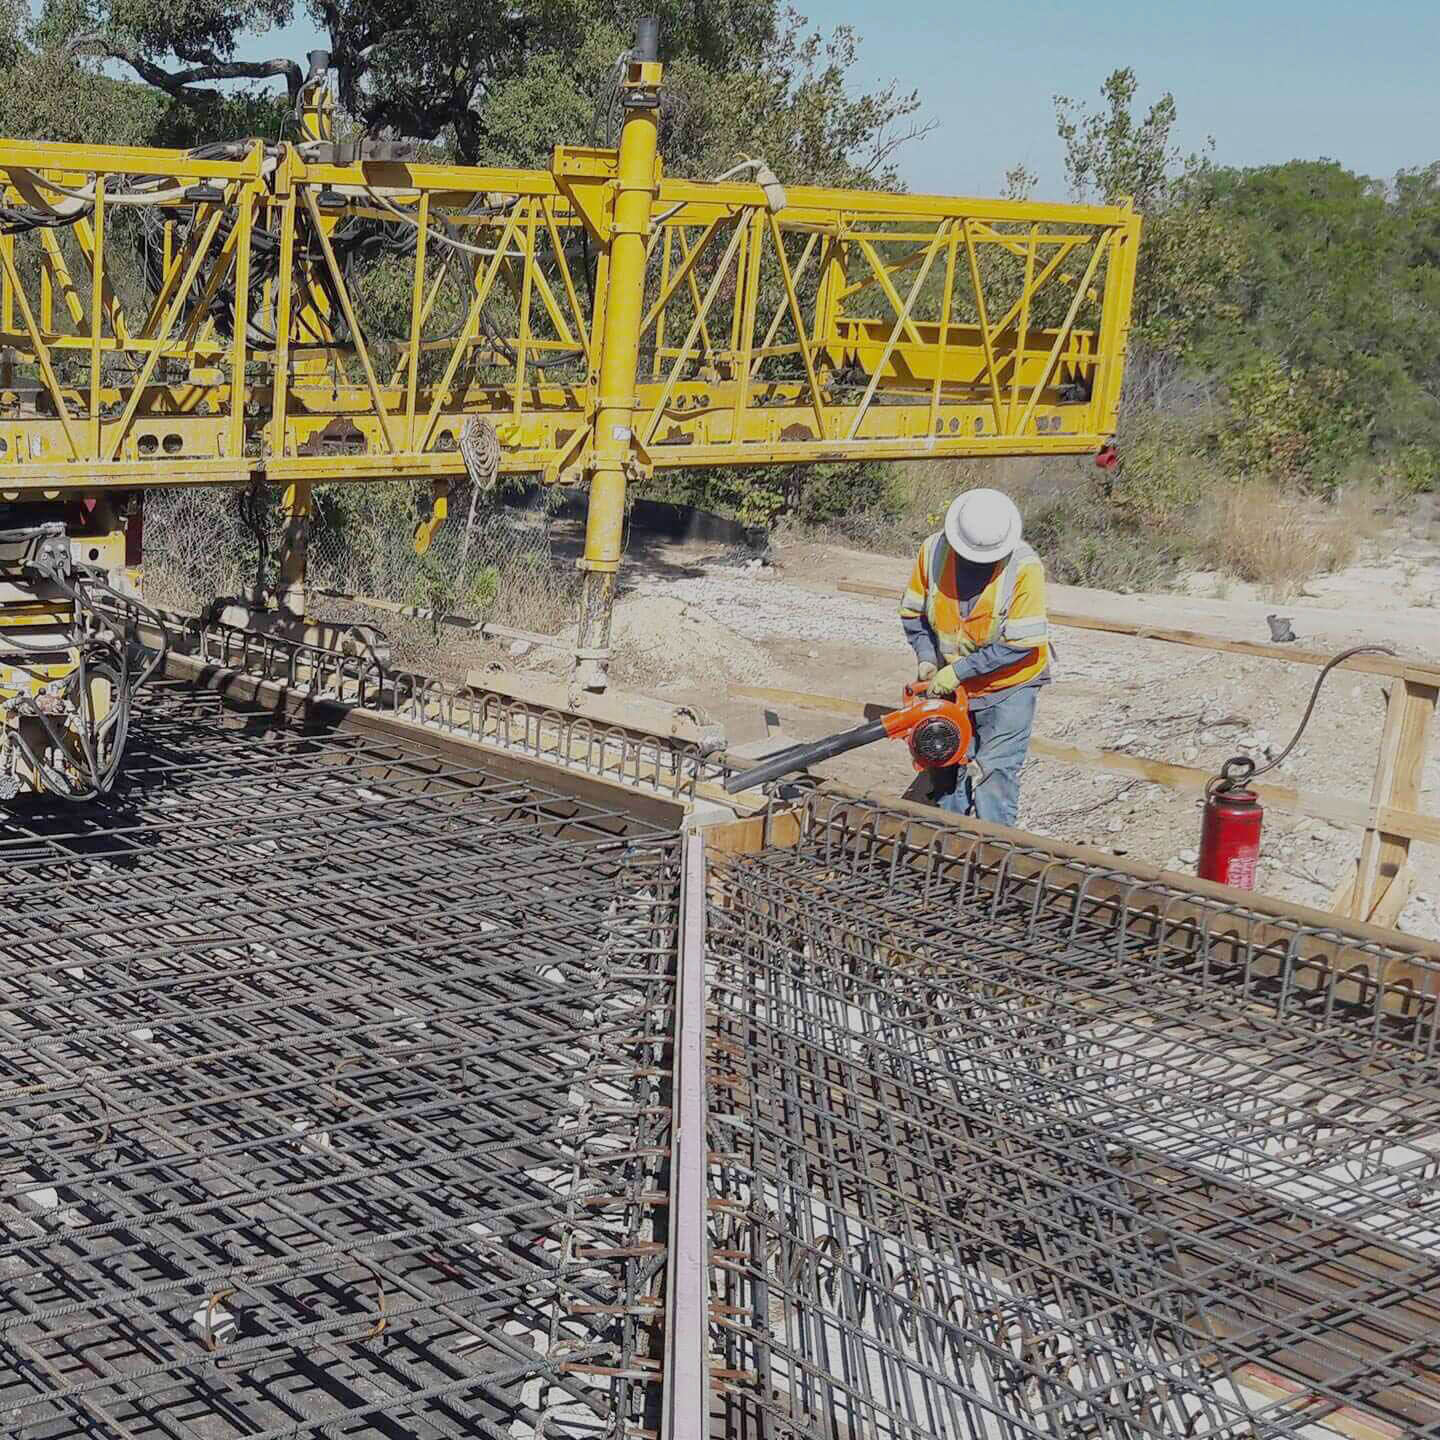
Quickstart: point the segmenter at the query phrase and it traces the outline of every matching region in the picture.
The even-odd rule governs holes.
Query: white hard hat
[[[951,548],[964,559],[979,563],[996,561],[1009,555],[1021,540],[1022,522],[1018,509],[1008,496],[994,489],[982,488],[962,493],[951,503],[945,518],[944,531]]]

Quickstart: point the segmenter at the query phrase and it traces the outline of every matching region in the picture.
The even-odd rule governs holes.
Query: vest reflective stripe
[[[1034,645],[1048,640],[1048,624],[1044,617],[1018,621],[1007,618],[1002,628],[1001,638],[1005,643],[1018,646],[1027,645]]]
[[[927,558],[927,574],[929,581],[929,591],[926,597],[927,607],[931,597],[938,592],[944,565],[949,555],[948,546],[943,532],[931,537],[927,544],[929,551]]]
[[[946,618],[940,613],[950,597],[945,594],[943,583],[953,556],[943,531],[927,540],[926,568],[928,591],[924,598],[923,614],[942,642],[952,638],[959,640],[964,654],[1005,637],[1019,573],[1023,565],[1038,558],[1030,546],[1022,542],[1011,553],[997,581],[994,577],[974,600],[968,617],[960,615],[958,597],[954,597],[960,631],[947,631],[937,622]],[[1033,621],[1014,622],[1019,628],[1017,637],[1037,633],[1043,637],[1043,629],[1037,632],[1026,629]],[[989,623],[983,635],[969,622],[988,616]]]
[[[993,643],[998,639],[1008,616],[1021,566],[1024,562],[1035,558],[1033,550],[1021,541],[1012,552],[1001,576],[994,606],[992,631],[986,643]]]

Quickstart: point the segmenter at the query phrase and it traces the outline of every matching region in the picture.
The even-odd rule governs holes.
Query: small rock
[[[1182,758],[1187,763],[1193,762],[1198,756],[1198,748],[1194,745],[1187,745],[1182,752]]]
[[[1139,738],[1138,732],[1129,731],[1124,733],[1116,743],[1116,748],[1123,749],[1137,742]]]
[[[1110,819],[1107,828],[1110,834],[1117,834],[1125,828],[1125,821],[1123,817],[1119,816],[1115,816]]]
[[[293,1121],[291,1128],[298,1136],[302,1145],[313,1150],[329,1150],[333,1148],[329,1131],[321,1129],[314,1129],[308,1120]]]
[[[525,657],[535,648],[531,642],[517,639],[509,647],[509,654],[511,658],[518,659]]]
[[[54,1187],[48,1186],[21,1193],[16,1197],[22,1207],[36,1211],[49,1211],[57,1209],[60,1203],[58,1190]]]
[[[818,651],[811,649],[806,652],[808,658],[818,658]]]
[[[1165,862],[1163,868],[1170,871],[1178,871],[1181,867],[1182,862],[1178,856],[1174,856]]]
[[[1188,849],[1180,852],[1179,859],[1180,863],[1187,865],[1194,865],[1198,860],[1198,851],[1194,849]]]
[[[1199,736],[1199,744],[1208,746],[1217,743],[1217,736],[1214,731],[1207,729],[1201,732]]]

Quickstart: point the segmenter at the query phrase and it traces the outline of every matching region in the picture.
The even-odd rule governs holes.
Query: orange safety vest
[[[1031,655],[1001,669],[964,681],[964,692],[973,698],[1032,682],[1045,674],[1051,658],[1045,609],[1043,565],[1031,547],[1022,541],[1003,563],[997,562],[990,578],[967,615],[956,583],[956,557],[942,531],[930,537],[921,548],[912,577],[901,603],[902,616],[924,616],[946,664],[997,641],[1031,651]]]

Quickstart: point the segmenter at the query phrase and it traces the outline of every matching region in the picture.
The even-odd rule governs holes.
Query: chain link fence
[[[448,515],[422,556],[414,552],[415,529],[430,511],[430,485],[402,482],[316,486],[306,565],[311,615],[336,622],[373,624],[388,635],[394,665],[459,680],[471,666],[509,662],[511,648],[426,616],[404,616],[384,607],[395,606],[495,623],[572,639],[580,586],[574,563],[582,528],[559,492],[536,489],[499,492],[462,481],[452,485]],[[204,487],[152,492],[146,497],[144,590],[151,603],[192,614],[217,596],[249,596],[255,585],[274,586],[283,523],[278,492],[247,498],[231,490]]]

